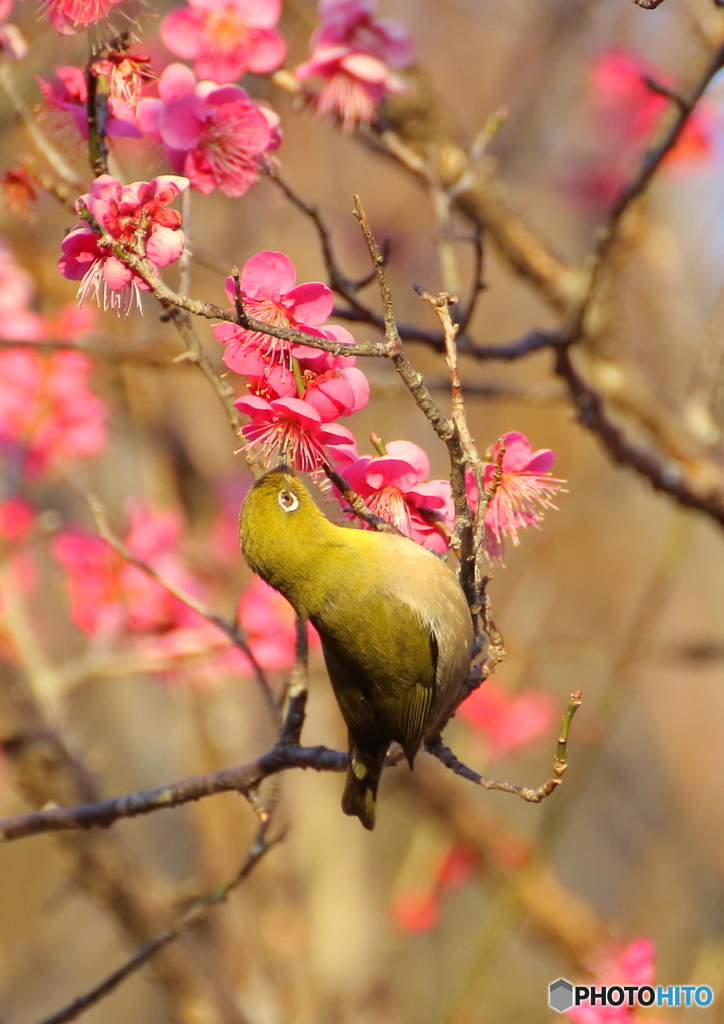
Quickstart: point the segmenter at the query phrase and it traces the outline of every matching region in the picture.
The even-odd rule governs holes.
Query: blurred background
[[[710,1009],[635,1011],[636,1019],[724,1021],[724,534],[703,515],[682,510],[629,471],[616,468],[576,420],[546,351],[512,363],[462,362],[471,429],[482,451],[506,431],[523,431],[535,448],[552,448],[568,488],[539,531],[527,530],[489,586],[496,623],[505,636],[507,656],[490,685],[497,696],[475,721],[457,717],[445,737],[460,758],[482,773],[536,787],[549,776],[561,714],[573,690],[583,690],[563,787],[540,806],[475,788],[426,755],[384,773],[374,834],[340,813],[341,776],[290,770],[278,782],[287,835],[228,902],[165,957],[133,976],[83,1018],[91,1024],[245,1021],[255,1024],[474,1024],[548,1020],[547,983],[603,976],[601,962],[642,939],[653,944],[657,982],[712,985],[717,996]],[[72,617],[66,571],[55,553],[59,535],[95,529],[82,494],[100,494],[119,536],[137,519],[164,514],[170,570],[184,571],[211,607],[231,620],[251,579],[234,542],[237,508],[252,477],[214,392],[194,365],[171,362],[181,350],[176,333],[144,299],[145,316],[102,313],[83,325],[83,343],[94,352],[88,388],[108,406],[107,442],[96,454],[20,481],[10,454],[5,461],[4,498],[24,497],[34,509],[28,531],[6,535],[2,574],[2,736],[9,745],[0,767],[0,814],[16,816],[49,799],[81,799],[121,794],[251,760],[273,744],[273,729],[250,674],[241,665],[134,644],[112,627],[90,639]],[[654,12],[615,0],[382,0],[377,13],[405,21],[415,48],[414,88],[435,93],[445,134],[466,150],[501,106],[509,115],[483,157],[511,206],[561,259],[580,267],[619,188],[631,176],[657,122],[632,129],[601,84],[601,59],[631,54],[662,81],[688,88],[724,29],[724,13],[706,0],[667,0]],[[93,833],[38,836],[0,849],[0,1017],[5,1024],[30,1024],[49,1015],[111,971],[198,893],[207,893],[234,873],[255,831],[255,816],[241,796],[226,794]],[[675,447],[689,466],[721,471],[723,461],[724,85],[714,80],[703,102],[701,143],[667,163],[631,218],[582,367],[635,437]],[[302,198],[318,205],[332,230],[341,265],[354,278],[369,270],[351,199],[358,192],[377,237],[390,239],[389,277],[400,322],[437,327],[411,286],[440,290],[439,234],[430,197],[407,172],[305,111],[269,80],[251,76],[243,84],[282,118],[281,173]],[[190,218],[192,295],[225,305],[222,273],[260,250],[282,250],[296,263],[299,281],[326,280],[315,231],[266,179],[240,199],[194,194]],[[56,272],[61,238],[75,218],[43,193],[24,214],[6,202],[0,232],[14,260],[32,280],[31,308],[48,318],[74,299],[75,287]],[[505,343],[557,316],[486,242],[483,291],[470,330],[479,343]],[[388,364],[365,362],[373,393],[369,404],[347,422],[365,452],[369,433],[412,440],[428,452],[433,479],[446,475],[446,452]],[[84,35],[61,37],[23,0],[12,13],[30,45],[27,57],[9,66],[17,93],[31,109],[41,102],[35,77],[88,58]],[[316,647],[303,742],[344,749],[346,736]],[[110,169],[128,183],[168,171],[158,153],[130,140],[116,140]],[[306,59],[317,15],[312,3],[285,2],[280,28],[289,42],[288,68]],[[6,97],[0,97],[1,173],[32,148]],[[443,359],[420,344],[407,350],[448,408]],[[137,46],[159,71],[170,59],[151,17]],[[454,250],[465,295],[471,284],[470,226],[461,220]],[[70,130],[54,139],[87,186],[92,177]],[[206,322],[197,324],[204,346],[221,372],[221,348]],[[358,341],[377,337],[371,328],[347,323]],[[283,666],[268,673],[278,692],[289,672]]]

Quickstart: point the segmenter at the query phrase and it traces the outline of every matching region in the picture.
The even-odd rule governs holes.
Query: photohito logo
[[[588,986],[574,985],[566,979],[560,978],[549,985],[549,1006],[561,1014],[574,1006],[631,1006],[706,1007],[712,1003],[714,996],[712,987],[705,985],[635,986],[604,985],[600,986]]]

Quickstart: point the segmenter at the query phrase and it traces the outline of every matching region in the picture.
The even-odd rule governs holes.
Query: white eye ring
[[[286,512],[292,512],[299,507],[299,498],[292,492],[286,489],[278,491],[278,502],[281,508]]]

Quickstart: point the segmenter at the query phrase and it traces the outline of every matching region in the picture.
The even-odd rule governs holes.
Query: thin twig
[[[576,691],[571,697],[563,718],[554,761],[553,774],[545,783],[536,789],[532,789],[507,782],[488,779],[463,764],[443,742],[439,737],[432,739],[426,743],[426,750],[456,774],[487,790],[497,790],[517,795],[527,802],[539,803],[553,792],[560,784],[567,767],[567,745],[570,727],[574,715],[581,703],[581,691]]]
[[[189,294],[191,283],[192,257],[191,246],[192,246],[190,229],[193,191],[188,187],[181,195],[182,217],[182,225],[184,233],[184,249],[179,259],[179,292],[183,295]]]
[[[455,521],[453,545],[459,550],[461,561],[461,582],[465,589],[472,574],[474,580],[474,567],[477,553],[475,547],[475,524],[467,497],[466,469],[470,468],[474,473],[481,500],[483,491],[482,480],[484,471],[473,439],[468,428],[458,364],[456,340],[458,327],[453,320],[450,309],[455,300],[446,291],[435,297],[420,288],[415,288],[421,298],[430,305],[442,325],[445,342],[445,355],[450,377],[452,416],[464,459],[460,461],[457,445],[450,449],[451,463],[451,482],[455,512]],[[474,606],[470,609],[476,614],[477,610]]]
[[[393,524],[375,514],[366,504],[360,495],[353,490],[345,479],[329,463],[322,463],[322,470],[347,503],[356,516],[366,523],[373,529],[379,532],[401,534],[400,530]]]
[[[483,235],[483,231],[480,225],[475,225],[475,230],[471,240],[473,245],[474,259],[472,281],[469,297],[458,325],[459,334],[464,336],[474,315],[479,297],[486,288],[486,284],[483,276],[484,270],[484,257],[485,253]]]

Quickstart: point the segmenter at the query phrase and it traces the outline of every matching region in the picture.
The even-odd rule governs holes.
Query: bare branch
[[[202,775],[193,776],[161,788],[143,791],[79,806],[49,808],[18,817],[0,820],[0,843],[42,833],[108,827],[120,819],[131,818],[182,805],[221,792],[237,791],[245,796],[254,791],[265,778],[293,768],[311,768],[318,771],[344,772],[348,764],[348,755],[322,746],[306,747],[278,743],[269,751],[256,760],[240,766]]]

